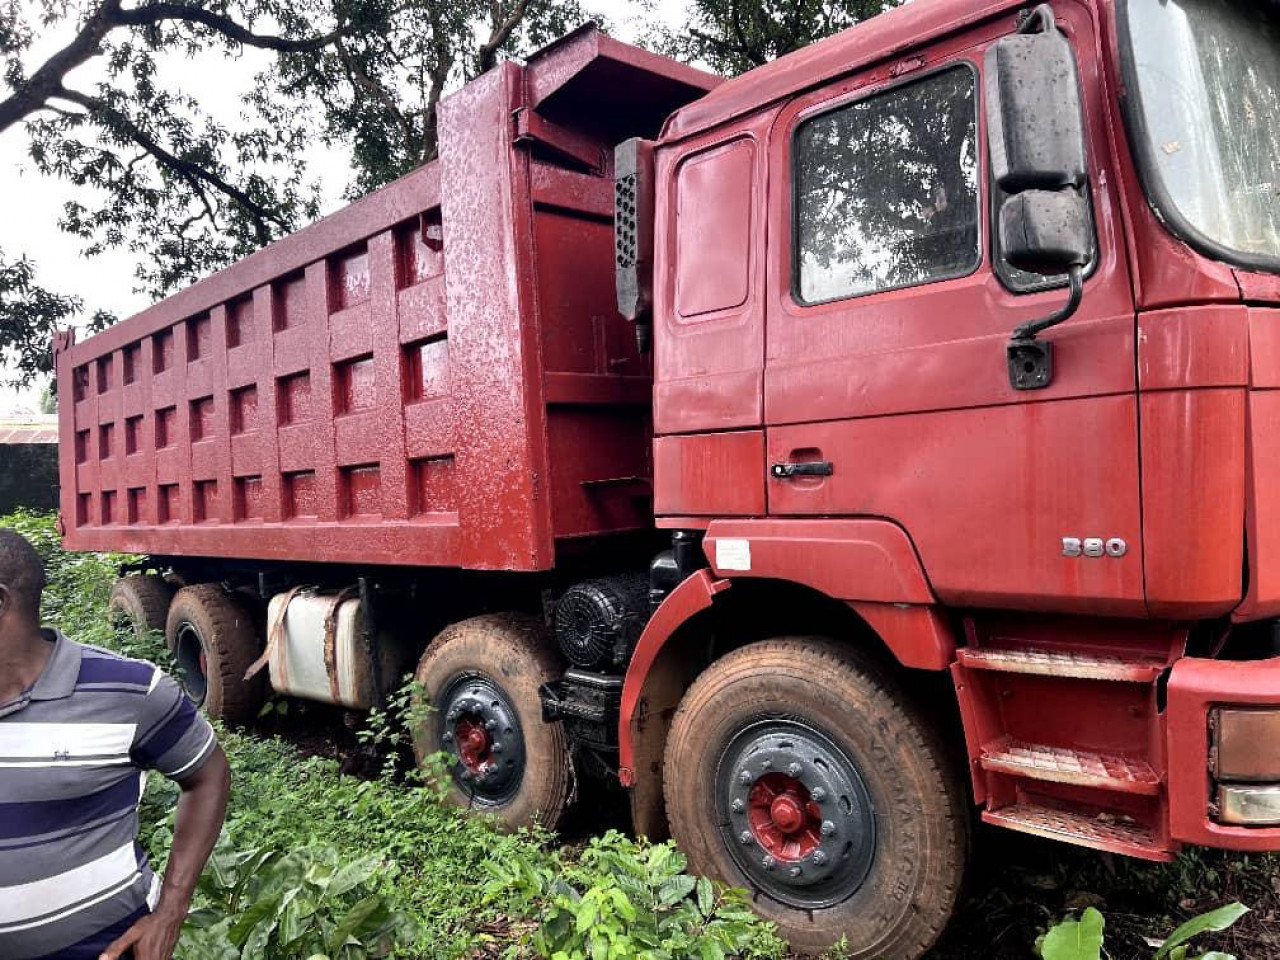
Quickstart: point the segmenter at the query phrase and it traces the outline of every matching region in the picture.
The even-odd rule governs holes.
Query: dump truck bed
[[[650,526],[650,384],[649,370],[613,300],[612,147],[628,135],[654,136],[669,111],[705,93],[718,79],[609,39],[587,26],[519,65],[502,64],[441,103],[440,158],[387,187],[80,344],[65,334],[58,341],[62,512],[66,547],[159,555],[540,570],[554,566],[557,543]]]

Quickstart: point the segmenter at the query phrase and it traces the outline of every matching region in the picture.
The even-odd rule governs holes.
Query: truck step
[[[1116,792],[1153,796],[1158,795],[1161,789],[1160,778],[1148,763],[1139,759],[1067,748],[1027,743],[1006,739],[984,749],[980,761],[982,768],[989,771],[1044,781],[1105,789]]]
[[[958,651],[958,659],[961,665],[969,669],[1078,679],[1141,683],[1153,682],[1166,667],[1164,660],[1143,656],[1125,657],[1117,655],[1031,648],[1017,649],[982,648],[963,648]]]
[[[1174,859],[1173,853],[1160,845],[1150,830],[1127,819],[1105,815],[1093,816],[1030,803],[1022,803],[982,813],[983,822],[1042,837],[1119,854],[1168,863]]]

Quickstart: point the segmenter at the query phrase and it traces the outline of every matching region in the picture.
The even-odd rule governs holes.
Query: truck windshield
[[[1144,178],[1157,210],[1183,238],[1215,257],[1266,269],[1280,269],[1280,2],[1264,0],[1127,0],[1123,18],[1127,40],[1127,85],[1137,96],[1130,114],[1139,153],[1145,158]]]

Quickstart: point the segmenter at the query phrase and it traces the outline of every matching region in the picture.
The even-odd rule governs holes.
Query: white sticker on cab
[[[718,570],[751,571],[750,540],[743,539],[716,539],[716,566]]]

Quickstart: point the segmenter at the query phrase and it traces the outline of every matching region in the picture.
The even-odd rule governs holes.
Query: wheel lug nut
[[[768,769],[772,767],[772,762],[770,758],[764,758],[761,762],[761,767],[764,769]]]
[[[836,832],[836,826],[832,820],[824,820],[821,825],[821,833],[825,836],[833,836]]]
[[[441,738],[442,743],[447,746],[452,745],[453,741],[453,735],[448,731],[443,731]]]
[[[744,845],[750,844],[753,838],[753,836],[750,830],[744,830],[739,836],[740,842]]]
[[[772,871],[775,867],[776,863],[773,857],[769,856],[765,856],[760,863],[765,871]]]
[[[494,731],[497,727],[497,723],[491,719],[484,722],[484,729],[489,732]]]
[[[500,754],[503,750],[503,745],[500,741],[496,741],[491,744],[490,750],[495,754]]]
[[[732,803],[732,809],[734,813],[742,814],[745,809],[745,803],[740,799],[734,799]]]
[[[826,790],[822,787],[819,786],[814,788],[811,792],[811,799],[820,803],[826,798]]]
[[[448,720],[455,721],[461,716],[461,712],[459,708],[453,707],[449,712],[447,716]]]
[[[740,772],[738,779],[741,784],[745,785],[749,785],[753,779],[751,773],[745,769]]]
[[[793,777],[798,777],[802,771],[801,764],[792,762],[788,767],[786,772]]]
[[[828,858],[826,853],[821,850],[816,850],[812,856],[813,863],[818,866],[820,866],[826,863]]]
[[[801,867],[797,866],[792,866],[789,871],[789,876],[794,879],[799,877],[802,873]]]

